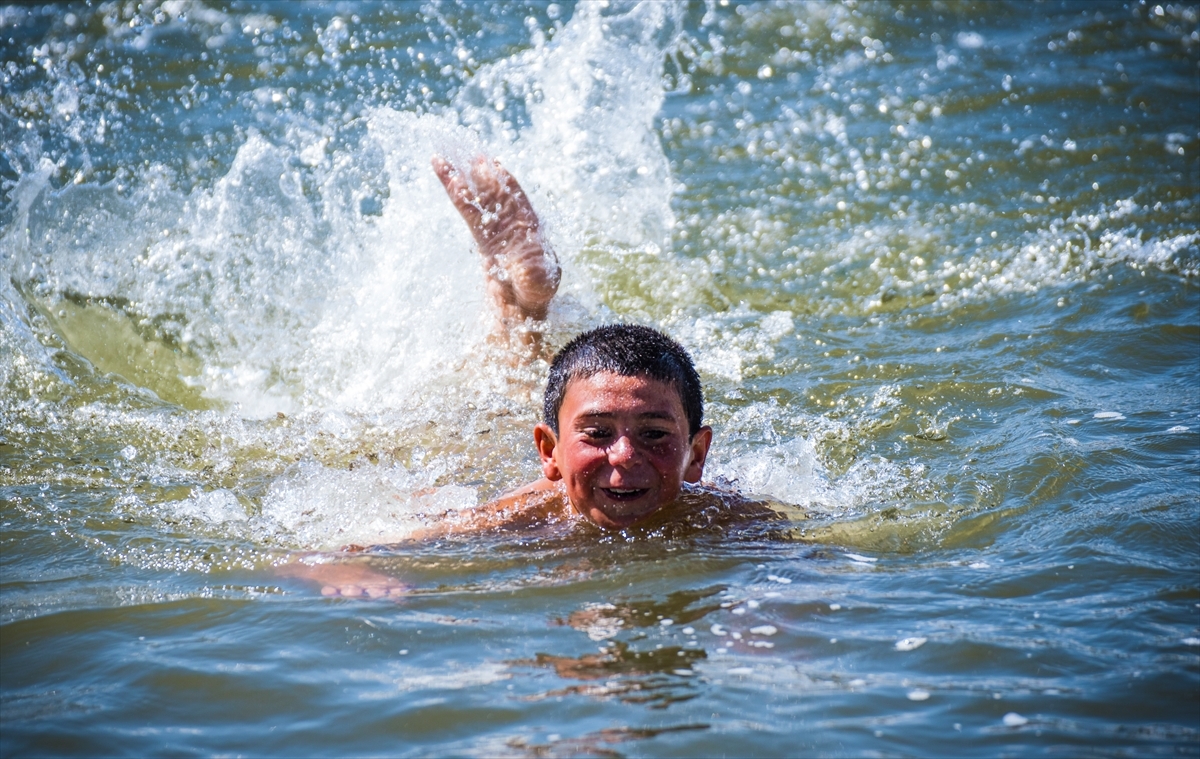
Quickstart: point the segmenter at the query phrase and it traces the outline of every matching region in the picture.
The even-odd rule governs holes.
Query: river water
[[[1195,3],[437,3],[130,2],[0,7],[0,653],[0,752],[5,755],[982,756],[1200,755],[1200,10]],[[539,474],[531,439],[546,364],[516,370],[489,346],[484,284],[468,235],[428,166],[432,154],[496,154],[529,191],[565,269],[549,323],[550,344],[611,320],[655,324],[694,352],[717,437],[707,475],[808,514],[769,534],[589,529],[411,544],[404,536],[439,513],[483,501]],[[413,588],[401,602],[333,599],[275,569],[296,551],[371,565]],[[390,545],[367,556],[337,556],[348,542]]]

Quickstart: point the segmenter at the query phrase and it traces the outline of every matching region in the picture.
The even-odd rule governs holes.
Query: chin
[[[642,513],[632,514],[609,514],[597,508],[592,508],[588,516],[589,520],[603,528],[610,529],[624,529],[647,519],[657,512],[657,508]]]

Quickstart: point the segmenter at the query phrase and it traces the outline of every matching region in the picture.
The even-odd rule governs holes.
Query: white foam
[[[316,123],[297,110],[285,110],[281,127],[269,135],[251,128],[224,175],[190,190],[179,190],[164,167],[150,164],[124,188],[83,184],[51,189],[52,163],[24,173],[11,192],[15,214],[0,243],[6,254],[0,279],[34,283],[37,294],[52,298],[64,292],[123,299],[137,316],[171,315],[170,336],[198,355],[203,369],[184,380],[247,417],[264,417],[316,407],[363,411],[405,405],[424,392],[455,392],[489,379],[461,375],[477,356],[490,324],[483,281],[469,235],[428,164],[435,151],[466,159],[481,152],[498,156],[519,179],[541,214],[558,255],[568,263],[580,245],[662,251],[674,224],[670,168],[657,136],[664,56],[680,38],[683,6],[647,2],[623,9],[581,5],[554,39],[479,68],[448,109],[434,115],[369,107],[354,124]],[[566,266],[560,309],[591,292],[586,268]],[[337,65],[347,29],[336,17],[320,35],[326,61]],[[504,97],[521,97],[530,119],[520,127],[495,105]],[[74,109],[72,93],[63,88],[54,95],[59,112]],[[275,105],[279,93],[264,87],[263,97]]]
[[[864,556],[851,553],[844,553],[843,555],[848,558],[857,563],[865,563],[870,564],[878,561],[878,558]]]
[[[897,641],[894,645],[895,650],[905,652],[912,651],[922,646],[927,642],[927,638],[923,637],[909,637]]]
[[[955,42],[960,48],[967,49],[976,49],[981,48],[986,44],[986,40],[981,34],[974,32],[959,32],[955,34]]]
[[[348,544],[375,545],[402,542],[428,524],[428,520],[476,505],[478,498],[473,488],[452,485],[426,489],[436,472],[413,473],[401,467],[368,467],[351,471],[333,469],[307,462],[290,476],[276,480],[263,500],[261,518],[272,532],[281,531],[305,548],[334,549]]]
[[[248,518],[247,512],[234,493],[226,489],[216,489],[218,490],[194,492],[188,499],[171,504],[176,512],[181,515],[201,520],[211,524],[219,524],[227,522],[245,522]]]
[[[439,669],[423,665],[417,666],[395,663],[383,670],[341,670],[338,675],[354,683],[376,683],[381,686],[378,690],[361,692],[359,698],[363,700],[383,700],[394,698],[396,694],[424,690],[437,691],[476,688],[511,678],[512,674],[508,665],[501,662],[487,662],[473,667],[446,666]]]
[[[780,342],[795,333],[795,323],[791,313],[784,311],[774,311],[764,314],[753,311],[742,305],[730,311],[703,315],[699,318],[691,317],[673,322],[669,325],[671,334],[694,350],[697,368],[700,372],[737,382],[743,379],[748,368],[772,362],[776,356]],[[708,285],[709,271],[687,271],[691,287],[698,290]],[[676,292],[674,299],[678,300],[680,295]]]
[[[548,43],[536,37],[534,46],[511,57],[481,67],[457,96],[455,105],[464,122],[492,146],[510,145],[504,154],[522,182],[549,189],[551,202],[579,214],[579,234],[626,246],[664,248],[675,217],[670,208],[671,180],[668,162],[655,135],[655,121],[665,97],[662,81],[664,55],[676,45],[681,31],[683,7],[666,3],[640,3],[621,13],[607,12],[602,4],[580,4],[567,25]],[[527,112],[531,126],[518,132],[506,113],[509,100],[517,100]]]
[[[716,457],[707,470],[713,477],[736,483],[740,490],[760,496],[772,496],[786,503],[799,504],[824,504],[845,500],[837,489],[830,484],[818,459],[812,442],[805,437],[799,437],[774,445],[758,447],[753,451],[725,460]],[[731,437],[739,434],[739,429],[758,424],[758,417],[766,419],[779,413],[779,409],[763,408],[757,405],[740,410],[724,426],[724,434]]]

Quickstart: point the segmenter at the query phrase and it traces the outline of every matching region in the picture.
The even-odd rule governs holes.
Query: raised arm
[[[490,296],[506,329],[521,325],[527,320],[541,321],[546,318],[549,305],[558,288],[561,272],[556,254],[542,236],[539,220],[527,197],[515,179],[496,161],[481,157],[474,159],[466,172],[440,156],[434,156],[432,165],[454,205],[469,227],[481,254]],[[527,345],[535,338],[524,339]]]

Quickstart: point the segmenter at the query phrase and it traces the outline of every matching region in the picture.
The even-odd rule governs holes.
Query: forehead
[[[610,372],[600,372],[591,376],[572,379],[568,383],[559,415],[561,419],[584,415],[635,414],[649,414],[682,420],[686,417],[680,393],[674,384],[643,376],[626,376]]]

